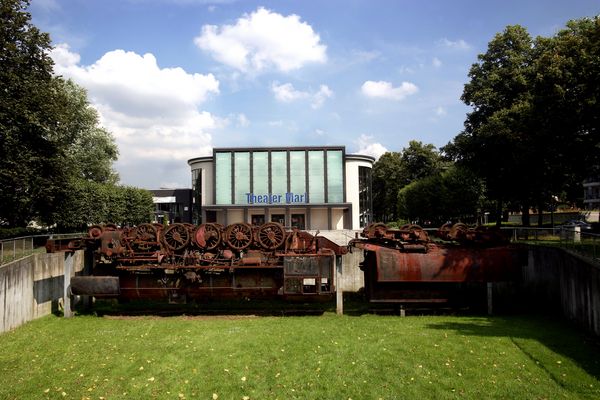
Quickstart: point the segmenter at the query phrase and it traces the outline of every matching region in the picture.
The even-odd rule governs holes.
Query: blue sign
[[[246,193],[247,199],[247,204],[289,204],[306,203],[308,202],[307,193],[299,194],[290,192],[283,194],[271,194],[273,193],[262,194]]]

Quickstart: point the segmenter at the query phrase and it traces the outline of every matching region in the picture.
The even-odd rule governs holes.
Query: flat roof
[[[345,146],[276,146],[272,147],[231,147],[213,148],[213,154],[220,152],[247,152],[254,151],[252,152],[265,151],[288,151],[333,150],[340,150],[344,151],[344,156],[346,160],[358,160],[373,163],[377,160],[373,157],[368,155],[356,154],[349,154],[345,152]],[[213,156],[202,156],[194,158],[188,160],[188,165],[198,162],[213,161]]]

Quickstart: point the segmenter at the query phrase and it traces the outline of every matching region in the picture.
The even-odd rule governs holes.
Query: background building
[[[598,176],[594,176],[587,179],[583,182],[584,192],[584,199],[583,201],[585,210],[600,210],[600,175]]]
[[[192,189],[158,189],[156,190],[150,190],[153,196],[153,202],[155,206],[154,217],[155,222],[162,223],[165,215],[168,217],[169,223],[178,222],[192,222]]]
[[[260,224],[271,221],[282,223],[286,226],[307,229],[333,230],[338,229],[359,229],[372,221],[371,171],[375,159],[369,156],[346,154],[343,145],[322,147],[234,148],[215,148],[212,156],[195,158],[187,161],[191,168],[192,178],[194,223],[215,222],[225,225],[237,222]]]

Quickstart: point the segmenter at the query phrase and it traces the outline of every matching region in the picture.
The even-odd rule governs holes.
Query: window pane
[[[257,195],[263,195],[269,193],[268,186],[268,152],[253,152],[253,193]]]
[[[234,179],[235,189],[235,204],[248,204],[248,194],[250,191],[250,154],[247,152],[236,152],[234,155],[235,181]]]
[[[305,155],[306,155],[305,151],[290,151],[290,189],[291,193],[298,195],[302,195],[306,192]]]
[[[216,163],[216,204],[231,204],[231,153],[215,153]]]
[[[285,193],[287,193],[287,152],[271,152],[271,171],[272,189],[271,193],[274,195],[281,195],[285,196]]]
[[[328,194],[327,203],[342,203],[344,198],[343,195],[343,170],[342,151],[327,151],[327,182]]]
[[[309,199],[310,203],[325,203],[324,192],[324,151],[309,151]]]

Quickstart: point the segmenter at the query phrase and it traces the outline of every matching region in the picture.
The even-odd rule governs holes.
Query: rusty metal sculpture
[[[213,223],[208,223],[197,226],[177,222],[166,227],[159,224],[142,224],[136,227],[119,229],[114,226],[91,226],[87,237],[66,242],[48,241],[47,251],[72,250],[84,247],[95,254],[94,276],[78,277],[72,282],[72,293],[100,296],[116,296],[127,299],[167,298],[171,301],[194,299],[238,297],[269,297],[282,296],[288,298],[307,296],[328,297],[334,292],[333,273],[335,255],[347,253],[346,246],[339,246],[323,237],[296,230],[288,231],[280,224],[272,222],[257,226],[237,222],[226,227]]]
[[[382,224],[372,224],[365,228],[360,236],[350,242],[349,247],[364,250],[364,261],[360,264],[365,276],[365,291],[370,302],[397,303],[421,302],[426,303],[445,302],[457,294],[464,295],[467,287],[481,290],[481,283],[504,281],[514,281],[519,273],[519,252],[508,245],[498,230],[481,227],[469,227],[461,222],[453,225],[445,224],[436,232],[437,240],[431,240],[425,230],[416,225],[406,225],[396,229],[389,228]]]

